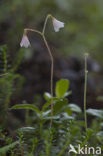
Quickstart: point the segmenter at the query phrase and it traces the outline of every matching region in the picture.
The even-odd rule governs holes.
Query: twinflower
[[[23,35],[20,45],[22,47],[28,48],[30,46],[30,42],[26,34],[23,34]]]
[[[60,21],[53,17],[52,18],[53,25],[55,32],[58,32],[60,28],[63,28],[64,27],[64,23]]]

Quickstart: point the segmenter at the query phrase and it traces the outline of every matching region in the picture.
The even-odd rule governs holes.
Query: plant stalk
[[[84,113],[85,127],[86,132],[87,130],[87,120],[86,107],[86,101],[87,87],[87,72],[88,74],[87,67],[87,61],[88,53],[85,53],[85,76],[84,89]]]
[[[53,116],[53,75],[54,65],[54,61],[52,53],[46,39],[44,34],[45,32],[47,22],[50,17],[51,17],[53,16],[49,14],[49,16],[48,14],[45,20],[42,32],[39,31],[34,29],[30,29],[28,28],[24,29],[24,34],[28,33],[27,32],[27,31],[31,31],[39,34],[40,36],[41,34],[41,38],[42,37],[44,42],[49,54],[51,61],[51,74],[50,83],[51,97],[51,118]],[[52,119],[51,119],[50,128],[52,125]]]
[[[44,35],[47,23],[48,19],[53,16],[49,14],[46,16],[46,17],[43,28],[42,33]]]
[[[49,53],[51,60],[51,83],[50,81],[51,85],[51,118],[53,115],[53,76],[54,62],[53,56],[47,42],[45,36],[43,34],[43,39]],[[52,118],[51,121],[50,128],[52,125]]]

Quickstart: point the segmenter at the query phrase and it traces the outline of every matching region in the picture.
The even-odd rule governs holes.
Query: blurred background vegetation
[[[48,39],[51,43],[55,45],[55,50],[65,55],[74,54],[78,57],[84,54],[82,53],[86,51],[93,55],[97,59],[102,63],[103,52],[103,11],[102,4],[103,6],[103,1],[101,0],[83,0],[85,1],[79,0],[78,1],[72,0],[53,0],[51,1],[47,0],[41,1],[43,0],[27,0],[23,1],[19,0],[12,1],[6,0],[1,0],[0,3],[0,44],[7,44],[9,48],[9,50],[15,57],[15,54],[20,47],[19,46],[20,41],[22,36],[23,30],[26,27],[32,28],[36,28],[39,30],[41,30],[45,18],[48,13],[50,13],[59,20],[63,21],[65,24],[65,29],[60,31],[60,33],[54,33],[52,26],[49,22],[46,32],[47,30],[47,35]],[[35,44],[34,44],[32,39],[31,39],[34,46],[35,48]]]
[[[61,21],[65,23],[65,28],[61,29],[59,33],[55,33],[53,29],[52,23],[49,19],[46,30],[46,36],[54,56],[64,56],[56,59],[60,59],[59,63],[55,62],[55,67],[54,82],[58,79],[62,77],[70,79],[71,82],[72,94],[78,94],[74,98],[78,97],[82,99],[78,102],[78,100],[73,100],[81,105],[81,100],[83,103],[83,86],[84,80],[80,74],[84,69],[83,60],[81,64],[81,58],[83,58],[85,52],[88,52],[92,58],[96,60],[101,66],[101,72],[95,77],[96,81],[93,83],[92,79],[90,80],[90,84],[92,87],[92,91],[95,90],[95,83],[99,82],[97,88],[99,87],[103,90],[102,79],[102,70],[103,62],[102,64],[103,56],[103,20],[103,1],[101,0],[65,0],[51,0],[53,1],[45,0],[27,0],[23,1],[19,0],[0,0],[0,46],[4,45],[8,46],[2,49],[1,52],[7,48],[7,53],[8,67],[6,67],[6,61],[4,61],[4,67],[8,68],[2,71],[2,66],[1,67],[1,73],[6,72],[8,69],[12,71],[21,74],[12,78],[12,80],[7,78],[7,79],[11,81],[15,79],[12,91],[14,95],[12,96],[14,97],[20,93],[20,86],[25,83],[24,78],[25,76],[27,88],[22,92],[21,96],[16,99],[16,103],[27,99],[28,100],[34,96],[34,93],[37,93],[37,96],[35,95],[35,102],[38,97],[38,93],[43,93],[48,88],[50,89],[49,83],[50,73],[50,61],[47,61],[47,65],[44,59],[48,60],[48,56],[47,51],[42,47],[44,46],[40,37],[35,34],[29,33],[29,38],[32,46],[27,49],[20,49],[20,43],[24,28],[33,28],[37,29],[41,31],[43,26],[46,15],[50,13],[56,18]],[[94,71],[99,71],[99,66],[94,61]],[[60,70],[67,70],[61,74],[58,71],[58,65]],[[69,76],[66,76],[68,68],[70,68]],[[93,93],[92,96],[94,99],[98,94]],[[75,69],[75,73],[71,72],[71,67]],[[79,93],[78,88],[80,89],[80,85],[82,82],[82,87]],[[73,56],[78,60],[72,59],[68,59]],[[93,79],[95,74],[90,72]],[[23,63],[18,70],[18,68],[22,61]],[[90,103],[94,103],[93,99],[92,102],[89,98]],[[96,77],[101,74],[101,78]],[[17,79],[19,79],[20,83],[17,83]],[[91,64],[92,60],[90,59],[89,63]],[[42,67],[38,68],[39,64]],[[16,90],[14,86],[14,85],[16,84]],[[99,90],[101,95],[103,93]],[[1,60],[1,65],[2,65],[2,58]],[[72,64],[69,66],[66,64]],[[38,76],[38,71],[39,73],[39,79]],[[11,93],[8,97],[10,98]],[[34,91],[40,90],[37,92]],[[88,96],[91,98],[91,95]],[[46,51],[46,53],[43,52]],[[71,62],[74,61],[74,63]]]

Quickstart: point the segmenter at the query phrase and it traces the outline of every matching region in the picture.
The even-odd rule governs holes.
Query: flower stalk
[[[51,85],[51,118],[53,116],[53,74],[54,66],[54,62],[53,55],[52,54],[49,46],[43,33],[43,39],[47,49],[48,49],[49,54],[51,59],[51,81],[50,79],[51,83],[50,81]],[[51,119],[50,128],[52,125],[52,119]]]
[[[48,14],[45,20],[42,32],[42,35],[44,35],[47,23],[48,19],[53,16],[49,14]]]
[[[24,32],[22,40],[20,44],[22,48],[24,46],[26,48],[30,46],[30,43],[27,36],[27,32],[29,31],[37,33],[42,37],[44,42],[49,54],[51,61],[51,76],[50,81],[51,99],[51,118],[53,115],[53,75],[54,65],[54,61],[53,56],[47,41],[45,35],[45,31],[48,19],[51,18],[52,18],[53,25],[55,32],[59,31],[60,28],[64,27],[64,23],[57,20],[50,14],[48,14],[45,20],[42,32],[39,31],[34,29],[30,29],[28,28],[24,29]],[[52,125],[52,117],[51,119],[50,128]]]
[[[87,66],[87,61],[88,53],[85,53],[85,76],[84,89],[84,113],[85,127],[86,132],[87,130],[87,120],[86,107],[86,100],[87,86],[87,73],[88,75]]]

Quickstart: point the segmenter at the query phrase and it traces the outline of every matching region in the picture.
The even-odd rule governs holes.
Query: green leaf
[[[66,97],[72,94],[72,92],[71,91],[67,91],[64,95],[64,97]]]
[[[101,131],[96,134],[96,135],[102,137],[103,139],[103,131]]]
[[[19,104],[14,106],[10,109],[26,109],[35,111],[35,112],[40,114],[40,110],[35,106],[30,104]]]
[[[49,101],[47,102],[43,105],[42,110],[43,111],[51,104],[51,100],[47,100]]]
[[[19,132],[28,133],[34,133],[35,132],[35,128],[33,127],[23,127],[21,129],[20,127],[17,131]]]
[[[62,121],[69,120],[73,120],[75,118],[72,116],[70,116],[66,113],[62,113],[62,118],[61,119]]]
[[[15,141],[17,142],[14,142],[1,148],[0,149],[0,154],[5,154],[6,156],[6,152],[13,148],[18,144],[19,144],[19,141]]]
[[[74,104],[69,104],[68,107],[69,107],[71,111],[75,112],[80,113],[83,111],[81,109],[78,105]]]
[[[52,120],[50,119],[56,120],[60,119],[60,115],[53,115],[55,116],[51,116],[47,117],[49,116],[42,118],[45,120]]]
[[[90,135],[91,137],[94,133],[93,129],[89,128],[87,128],[87,135],[89,139],[90,137]]]
[[[51,105],[51,99],[50,99],[43,105],[42,110],[43,111],[48,107]],[[53,97],[53,103],[56,103],[54,102],[58,100],[58,98],[57,97]]]
[[[69,85],[69,81],[65,79],[63,79],[59,80],[56,84],[56,88],[55,91],[56,95],[58,98],[63,97],[64,97],[67,91],[68,91]]]
[[[102,144],[103,141],[103,131],[99,131],[96,135],[98,139]]]
[[[42,116],[44,117],[48,116],[51,112],[51,110],[49,110],[45,112],[42,112]]]
[[[50,93],[46,92],[44,94],[45,101],[46,99],[47,101],[51,99],[51,97]]]
[[[88,109],[86,112],[89,114],[100,118],[103,119],[103,110],[92,109]]]
[[[54,114],[57,114],[61,112],[62,111],[64,111],[62,110],[66,107],[64,106],[68,104],[68,100],[63,98],[61,99],[57,99],[59,100],[55,101],[55,103],[53,107],[53,110]]]
[[[100,126],[103,127],[103,122],[102,123],[101,121]]]

